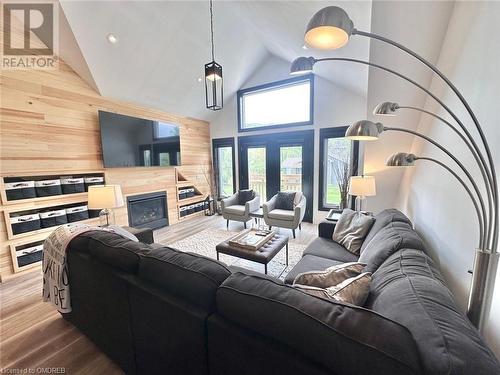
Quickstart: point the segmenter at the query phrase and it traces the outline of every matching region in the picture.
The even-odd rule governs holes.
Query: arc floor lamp
[[[446,104],[430,91],[412,79],[392,69],[366,61],[348,58],[328,58],[300,57],[293,61],[290,70],[290,74],[301,74],[313,71],[314,63],[326,61],[341,61],[367,65],[397,76],[417,87],[431,97],[449,114],[460,129],[456,128],[451,122],[431,112],[411,106],[400,106],[396,103],[388,102],[382,103],[373,110],[376,115],[395,115],[397,110],[404,109],[417,110],[435,118],[450,128],[465,144],[473,156],[482,177],[480,183],[485,186],[483,191],[464,164],[444,146],[429,137],[412,130],[401,128],[385,127],[380,123],[376,123],[366,120],[359,121],[350,126],[346,133],[347,137],[357,140],[376,140],[383,131],[400,131],[415,135],[431,143],[451,158],[467,178],[465,180],[449,166],[436,159],[404,153],[398,153],[390,157],[387,162],[387,166],[413,166],[417,160],[429,161],[439,165],[453,175],[471,198],[478,218],[479,228],[479,240],[475,255],[467,312],[468,317],[475,326],[482,330],[485,317],[491,302],[491,296],[499,255],[497,250],[499,230],[498,186],[494,163],[488,143],[480,124],[470,106],[463,96],[450,80],[435,66],[413,51],[399,43],[382,36],[356,29],[348,15],[341,7],[329,6],[314,14],[307,26],[304,38],[308,47],[325,50],[337,49],[348,43],[350,37],[357,35],[367,37],[392,45],[420,61],[440,77],[459,99],[465,108],[473,123],[476,132],[479,137],[479,144],[464,123]]]

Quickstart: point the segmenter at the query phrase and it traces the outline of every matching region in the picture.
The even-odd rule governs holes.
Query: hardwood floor
[[[23,371],[27,368],[26,373],[39,373],[40,369],[51,368],[60,368],[66,374],[124,374],[121,370],[86,337],[72,325],[64,320],[56,310],[50,305],[42,302],[41,297],[42,278],[40,273],[34,272],[6,282],[0,285],[0,373],[15,373],[15,368]],[[208,228],[226,228],[226,222],[219,216],[211,216],[189,220],[155,231],[155,242],[167,244],[185,238]],[[297,239],[291,241],[306,245],[317,236],[317,226],[309,223],[303,223],[301,231],[297,231]],[[231,222],[230,229],[234,230],[243,229],[243,223]],[[282,229],[281,233],[291,235],[291,231]]]

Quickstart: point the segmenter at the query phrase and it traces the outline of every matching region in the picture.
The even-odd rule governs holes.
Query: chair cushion
[[[371,272],[375,272],[384,261],[391,255],[403,248],[409,248],[423,250],[424,246],[422,241],[418,235],[407,222],[393,221],[378,232],[369,243],[359,258],[359,261],[367,264],[366,271]]]
[[[304,255],[301,259],[286,276],[284,280],[285,284],[292,284],[297,276],[302,273],[312,271],[321,271],[325,270],[329,267],[341,264],[341,262],[312,255]]]
[[[294,192],[281,192],[281,191],[276,194],[276,200],[275,207],[276,209],[289,210],[293,210],[294,208],[294,203],[296,195],[296,193]]]
[[[372,276],[371,290],[365,306],[407,327],[415,339],[425,374],[500,374],[500,365],[467,318],[458,308],[451,293],[445,285],[444,281],[433,261],[423,251],[415,249],[402,249],[388,258]]]
[[[387,209],[382,211],[375,216],[375,222],[372,226],[366,237],[360,250],[360,254],[362,254],[364,250],[368,245],[375,235],[383,228],[391,223],[395,221],[402,222],[406,223],[412,226],[411,222],[403,213],[396,209]]]
[[[294,212],[293,210],[273,209],[268,213],[268,217],[277,220],[289,221],[293,221],[294,219]]]
[[[354,262],[358,260],[358,256],[350,252],[342,246],[331,239],[321,238],[323,237],[318,237],[311,242],[304,251],[303,255],[309,254],[339,262]]]
[[[255,197],[255,194],[253,190],[251,189],[248,189],[244,190],[239,190],[238,195],[238,201],[239,205],[245,205],[245,203],[251,200]]]
[[[160,289],[195,305],[210,311],[214,309],[215,296],[215,292],[219,285],[230,275],[230,271],[224,264],[213,259],[190,253],[182,252],[166,247],[152,249],[150,253],[145,257],[141,258],[138,275],[140,279],[150,282]]]
[[[420,374],[420,367],[415,342],[406,328],[372,311],[346,304],[314,297],[293,288],[265,278],[238,273],[234,273],[218,288],[216,299],[218,313],[223,317],[245,328],[301,353],[307,358],[326,367],[329,372],[337,374],[362,374],[368,372],[373,375],[385,374]]]
[[[225,213],[242,216],[245,214],[245,205],[233,205],[228,207],[227,207],[224,209]]]

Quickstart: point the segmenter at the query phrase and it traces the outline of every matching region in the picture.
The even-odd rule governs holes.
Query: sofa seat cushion
[[[212,311],[214,307],[215,292],[218,287],[231,273],[224,264],[213,259],[190,253],[182,252],[166,247],[152,249],[150,253],[141,259],[138,274],[139,278],[149,282],[166,293],[169,293],[190,303],[207,310]]]
[[[382,229],[376,234],[365,248],[359,259],[359,261],[367,264],[366,271],[371,272],[375,272],[384,261],[391,255],[403,248],[407,248],[424,250],[424,245],[418,234],[413,229],[409,223],[395,221],[390,223]]]
[[[365,306],[407,327],[415,339],[425,374],[500,374],[500,366],[495,357],[482,340],[477,331],[456,305],[452,295],[444,283],[443,279],[433,262],[423,251],[415,249],[402,249],[388,258],[372,276],[371,291]]]
[[[301,259],[293,268],[287,275],[284,280],[285,284],[292,284],[297,276],[302,273],[312,271],[323,271],[332,266],[338,265],[342,263],[342,262],[337,261],[312,255],[304,255]]]
[[[83,233],[71,241],[69,247],[72,252],[74,248],[78,248],[82,252],[87,252],[95,259],[107,265],[125,272],[135,274],[139,266],[139,261],[141,257],[150,253],[152,249],[149,245],[142,243],[133,241],[111,232],[97,230]],[[83,249],[86,245],[87,249]]]
[[[227,207],[224,209],[225,213],[231,214],[233,215],[244,216],[245,212],[245,205],[233,205],[228,207]]]
[[[341,245],[330,239],[319,237],[311,242],[304,251],[303,255],[309,254],[328,259],[333,260],[340,262],[354,262],[358,260],[358,256],[350,252]]]
[[[276,220],[289,221],[293,221],[294,219],[294,211],[290,210],[277,209],[273,209],[268,213],[268,217]]]
[[[311,296],[294,288],[266,278],[239,273],[234,273],[224,281],[217,291],[216,301],[218,313],[226,319],[235,323],[242,327],[301,353],[308,359],[325,367],[333,374],[363,374],[368,370],[371,375],[385,374],[420,374],[418,354],[413,338],[405,327],[370,310]]]

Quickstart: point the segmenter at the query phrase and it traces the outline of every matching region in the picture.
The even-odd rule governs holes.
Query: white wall
[[[362,96],[347,89],[338,86],[316,75],[315,82],[314,124],[309,126],[301,126],[269,131],[261,131],[238,133],[237,124],[237,116],[236,95],[224,104],[224,108],[219,115],[211,121],[211,138],[217,138],[232,137],[280,132],[307,130],[315,129],[314,170],[314,222],[324,219],[326,212],[318,211],[319,159],[319,128],[347,126],[356,121],[366,117],[366,97]],[[290,64],[286,61],[272,55],[267,59],[240,88],[246,88],[262,84],[289,78],[289,70]],[[365,68],[359,68],[361,77]],[[236,159],[236,166],[238,169],[238,163]]]
[[[388,37],[411,48],[432,62],[437,62],[454,3],[450,1],[377,1],[372,2],[372,15],[371,32],[380,35]],[[384,132],[379,140],[374,142],[366,142],[364,173],[375,177],[377,185],[377,195],[368,198],[367,206],[372,211],[376,212],[395,206],[403,170],[396,168],[389,168],[385,166],[386,159],[393,153],[402,151],[406,152],[410,149],[413,139],[411,135],[398,132]],[[368,83],[368,119],[382,122],[387,126],[411,129],[415,129],[420,119],[420,112],[401,109],[396,117],[383,117],[371,115],[374,107],[381,102],[389,101],[421,108],[425,105],[426,94],[402,79],[376,68],[370,68]],[[370,44],[370,61],[392,69],[411,78],[426,88],[430,86],[432,78],[432,72],[417,60],[398,49],[388,44],[373,40]],[[425,19],[425,27],[421,26]]]
[[[471,276],[466,271],[471,268],[478,237],[478,226],[473,207],[465,192],[450,175],[438,166],[421,161],[413,168],[407,170],[401,185],[399,198],[400,206],[412,218],[417,230],[428,244],[461,308],[465,311]],[[500,166],[500,129],[498,116],[500,100],[500,75],[498,71],[500,60],[500,36],[498,32],[498,22],[500,18],[500,2],[456,2],[440,56],[438,66],[456,85],[471,105],[482,125],[487,138],[498,170]],[[471,171],[477,171],[472,158],[456,136],[441,123],[430,121],[428,117],[422,117],[418,130],[428,135],[433,139],[443,144],[466,164]],[[500,357],[500,277],[497,277],[497,285],[494,294],[490,318],[487,322],[484,335],[497,356]],[[432,84],[432,88],[459,116],[472,129],[472,122],[456,98],[436,77]],[[434,157],[445,162],[451,166],[453,162],[429,144],[415,140],[411,151],[418,155]],[[426,108],[435,111],[448,118],[448,116],[429,100]],[[480,173],[473,173],[475,180],[480,181]]]

